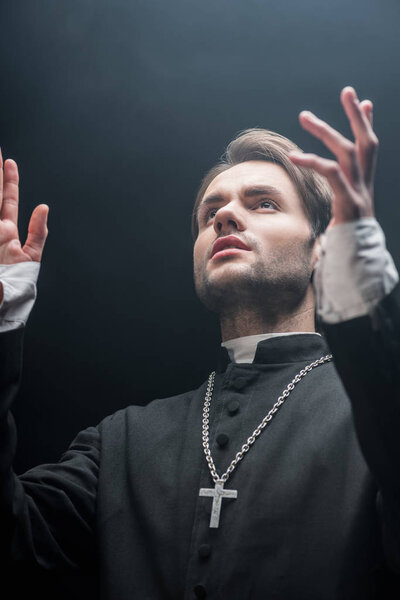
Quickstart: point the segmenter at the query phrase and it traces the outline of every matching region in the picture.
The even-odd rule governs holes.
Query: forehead
[[[204,193],[203,200],[212,195],[217,194],[223,195],[233,193],[241,194],[247,186],[273,186],[280,192],[287,202],[294,203],[300,207],[301,203],[301,198],[294,184],[283,167],[277,164],[270,162],[269,161],[249,161],[238,164],[224,171],[216,176],[211,182]]]

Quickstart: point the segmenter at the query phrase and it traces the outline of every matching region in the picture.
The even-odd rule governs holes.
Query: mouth
[[[250,248],[241,240],[235,236],[229,235],[217,239],[214,243],[211,253],[210,260],[216,260],[216,259],[239,254],[244,251],[250,251]]]

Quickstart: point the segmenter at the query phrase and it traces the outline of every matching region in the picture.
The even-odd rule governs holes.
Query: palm
[[[4,167],[0,152],[0,264],[14,264],[26,261],[40,261],[47,234],[47,225],[48,206],[40,205],[35,208],[30,219],[27,238],[23,247],[19,238],[17,222],[18,218],[19,188],[18,190],[19,178],[17,163],[11,159],[5,160]]]
[[[18,231],[16,226],[10,221],[0,221],[0,264],[11,264],[19,262],[28,261],[32,260],[27,253],[22,250],[20,242],[18,238]]]
[[[363,146],[362,148],[358,140],[356,140],[355,145],[356,154],[364,181],[365,186],[368,191],[371,198],[371,205],[372,201],[374,188],[374,175],[376,163],[376,155],[371,153],[371,154],[365,152]],[[372,124],[372,116],[367,103],[363,105],[361,102],[361,106],[366,116]],[[334,213],[327,229],[328,230],[337,224]],[[351,183],[351,174],[346,172],[346,168],[342,168],[345,174]],[[335,200],[332,204],[335,205]]]

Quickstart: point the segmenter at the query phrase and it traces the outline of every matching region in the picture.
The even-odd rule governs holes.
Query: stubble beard
[[[210,273],[206,270],[206,265],[196,266],[194,274],[196,292],[200,300],[209,310],[218,314],[221,319],[230,318],[242,314],[253,312],[264,318],[274,321],[295,313],[302,304],[310,284],[312,272],[310,265],[311,245],[308,243],[303,245],[295,244],[280,251],[271,252],[266,256],[258,255],[257,260],[249,264],[241,263],[235,259],[226,259],[233,264],[221,265],[221,269],[216,269]]]

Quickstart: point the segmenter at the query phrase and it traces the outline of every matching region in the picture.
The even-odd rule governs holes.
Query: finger
[[[337,162],[332,160],[326,159],[310,153],[290,152],[289,157],[294,163],[300,166],[313,169],[327,178],[330,185],[333,191],[336,195],[343,196],[351,194],[351,189],[342,173],[340,168]]]
[[[370,207],[364,208],[361,203],[357,200],[357,196],[354,192],[349,182],[343,172],[339,164],[335,161],[323,158],[313,154],[306,154],[295,152],[290,152],[289,157],[296,165],[313,169],[326,178],[333,192],[332,211],[336,223],[352,221],[362,216],[374,216],[368,213]]]
[[[374,175],[378,145],[378,139],[372,128],[371,122],[362,108],[355,91],[352,87],[345,87],[341,93],[341,102],[348,118],[357,144],[359,160],[366,184],[370,186],[372,182]]]
[[[3,185],[3,195],[0,216],[0,220],[10,219],[16,226],[18,219],[19,184],[19,176],[17,164],[14,160],[8,159],[4,162]]]
[[[30,256],[31,260],[36,261],[40,261],[42,256],[44,245],[48,234],[47,221],[49,210],[49,206],[42,204],[36,207],[33,212],[29,223],[27,240],[22,250]]]
[[[369,100],[362,100],[364,101],[360,102],[360,106],[369,121],[372,127],[373,123],[373,103]]]
[[[342,105],[349,120],[352,131],[356,140],[362,143],[367,143],[370,137],[373,137],[374,133],[372,129],[371,124],[361,107],[361,104],[358,98],[355,90],[350,86],[346,86],[341,92],[340,98]]]
[[[322,141],[325,145],[337,158],[342,169],[354,186],[358,186],[361,181],[361,174],[356,151],[354,143],[349,140],[325,122],[317,117],[311,111],[302,111],[299,116],[300,123],[304,129]]]

